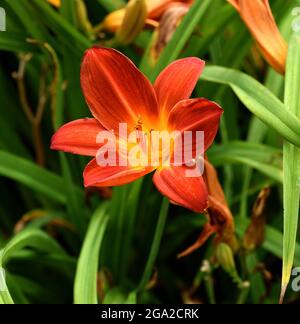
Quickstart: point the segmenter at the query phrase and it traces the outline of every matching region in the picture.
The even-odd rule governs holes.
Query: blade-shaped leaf
[[[231,69],[215,66],[209,66],[204,71],[201,77],[202,80],[210,81],[229,85],[248,109],[265,123],[274,129],[286,139],[290,142],[300,147],[300,120],[290,112],[284,109],[284,104],[277,98],[265,87],[260,83],[251,77],[241,72]]]
[[[105,234],[108,219],[107,210],[107,205],[103,204],[97,209],[92,218],[85,238],[78,262],[74,286],[74,300],[75,304],[98,304],[97,289],[97,279],[99,255],[104,234]]]
[[[3,269],[10,258],[11,258],[18,252],[25,248],[33,248],[44,252],[61,255],[65,255],[64,250],[49,236],[45,233],[40,230],[36,229],[26,229],[18,234],[10,240],[4,248],[0,252],[0,285],[5,287],[0,288],[0,304],[13,304],[14,302],[9,292],[5,279],[5,272],[1,269]]]
[[[283,265],[282,286],[281,300],[282,302],[290,279],[293,264],[298,224],[299,210],[300,186],[300,149],[291,144],[286,142],[284,145],[284,214],[284,234],[283,257]],[[285,105],[286,109],[300,118],[300,43],[300,33],[294,35],[291,39],[289,47],[289,51],[286,69],[285,100]]]
[[[241,163],[251,167],[273,179],[279,182],[283,182],[282,166],[281,168],[282,160],[282,154],[280,150],[275,148],[264,145],[253,143],[241,142],[235,141],[237,142],[231,142],[213,147],[209,152],[209,158],[212,163],[216,166],[226,165],[229,163]]]
[[[25,185],[38,192],[42,193],[57,202],[62,203],[67,203],[67,196],[65,191],[65,187],[64,180],[60,177],[42,168],[27,160],[6,152],[0,150],[0,175],[12,179]],[[76,188],[77,193],[81,195],[82,191],[81,188]]]

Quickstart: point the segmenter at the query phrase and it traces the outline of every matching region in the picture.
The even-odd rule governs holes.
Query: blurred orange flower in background
[[[262,54],[268,63],[277,71],[282,74],[284,74],[287,54],[287,44],[283,38],[279,30],[274,18],[269,4],[269,0],[228,0],[236,9],[247,26],[258,46]]]

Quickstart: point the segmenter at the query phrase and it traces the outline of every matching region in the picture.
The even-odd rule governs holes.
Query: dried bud
[[[127,45],[133,42],[134,40],[142,30],[145,24],[147,16],[147,8],[145,0],[130,0],[126,8],[126,12],[121,26],[117,32],[116,37],[119,43],[124,44],[122,45]]]
[[[270,194],[270,188],[267,187],[262,190],[257,198],[252,211],[251,222],[243,238],[243,247],[248,253],[254,250],[262,244],[264,240],[265,236],[265,227],[266,223],[265,214],[266,201]]]
[[[188,5],[182,3],[178,3],[167,10],[162,17],[161,21],[157,30],[157,34],[156,39],[151,52],[154,61],[156,61],[163,50],[171,39],[177,27],[183,18],[187,13],[189,9]]]

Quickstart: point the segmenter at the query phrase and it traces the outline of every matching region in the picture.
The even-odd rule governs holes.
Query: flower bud
[[[86,35],[91,36],[93,35],[93,28],[89,20],[88,15],[87,9],[85,4],[83,0],[75,0],[75,6],[77,21],[79,25],[79,29],[86,33]]]
[[[61,5],[61,0],[48,0],[48,2],[52,5],[56,7],[60,7]]]
[[[133,42],[134,40],[142,30],[145,24],[147,16],[147,8],[145,0],[130,0],[126,8],[126,12],[121,26],[117,31],[116,38],[118,42],[124,45],[127,45]]]
[[[225,271],[229,274],[235,276],[237,272],[236,271],[236,267],[234,259],[233,252],[229,245],[228,245],[224,243],[219,243],[216,250],[216,257],[218,262],[224,270]]]
[[[114,11],[107,15],[103,21],[100,28],[108,32],[113,33],[117,32],[117,31],[120,27],[121,26],[125,16],[125,9],[121,9]]]

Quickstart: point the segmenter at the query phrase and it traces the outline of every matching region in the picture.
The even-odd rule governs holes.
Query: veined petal
[[[211,226],[208,222],[204,227],[196,242],[190,246],[178,255],[179,258],[185,257],[189,255],[203,246],[204,243],[216,232],[213,226]]]
[[[170,129],[182,132],[187,131],[192,131],[193,135],[197,131],[204,131],[204,152],[210,147],[217,133],[219,126],[220,120],[223,110],[220,106],[213,102],[203,98],[198,99],[194,99],[184,100],[178,103],[172,110],[169,116],[168,124]],[[196,149],[195,137],[194,135],[192,145],[185,146],[183,150],[189,150],[192,148],[194,153]]]
[[[174,203],[199,213],[203,212],[208,206],[208,194],[206,186],[204,181],[201,176],[195,177],[187,177],[186,174],[187,168],[183,167],[172,167],[167,168],[163,168],[155,172],[153,179],[154,183],[159,191],[168,198]]]
[[[83,178],[84,176],[84,187],[104,187],[117,186],[124,185],[130,183],[147,174],[153,171],[153,169],[140,167],[120,166],[110,166],[102,167],[97,164],[97,160],[93,159],[87,166],[84,171]]]
[[[167,116],[172,109],[179,101],[190,98],[193,91],[205,66],[205,62],[197,58],[184,58],[186,59],[181,59],[174,62],[161,72],[156,81],[154,86],[159,104],[160,108],[160,115]]]
[[[84,119],[79,119],[64,125],[53,135],[51,142],[51,149],[58,150],[70,153],[89,156],[95,156],[101,145],[97,143],[97,137],[100,132],[105,130],[101,124],[95,119],[91,118]]]
[[[140,123],[150,129],[154,126],[158,119],[158,107],[155,92],[150,82],[136,67],[129,59],[119,52],[115,50],[106,48],[94,47],[86,52],[82,65],[81,72],[81,84],[85,97],[93,115],[107,130],[112,130],[118,133],[120,123],[127,123],[129,133]]]
[[[280,73],[284,74],[287,51],[287,44],[283,38],[277,26],[269,4],[269,0],[228,0],[239,12],[241,16],[257,43],[262,54],[268,63],[276,70]]]

